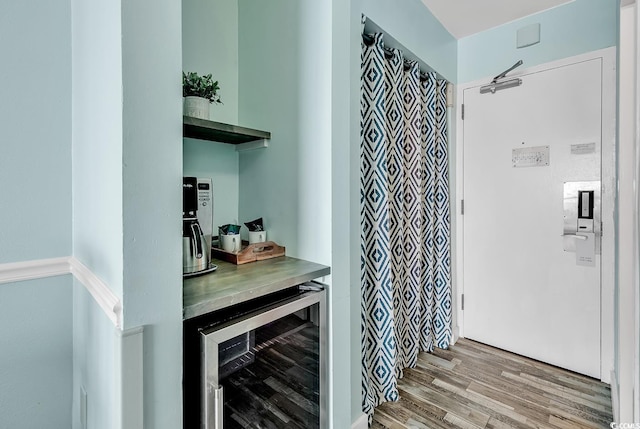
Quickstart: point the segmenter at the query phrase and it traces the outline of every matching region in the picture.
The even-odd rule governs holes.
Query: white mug
[[[266,240],[266,231],[249,231],[249,243],[251,244],[265,242]]]
[[[223,250],[230,252],[237,252],[241,250],[241,241],[240,234],[234,234],[230,235],[220,235]]]

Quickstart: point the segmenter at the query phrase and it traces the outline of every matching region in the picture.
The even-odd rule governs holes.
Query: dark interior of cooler
[[[219,344],[219,379],[224,391],[224,428],[319,428],[320,402],[319,329],[312,314],[318,311],[316,305],[286,316]],[[184,327],[184,428],[200,428],[201,404],[201,368],[200,331],[231,322],[235,319],[262,309],[269,309],[299,293],[296,287],[273,295],[185,322]]]

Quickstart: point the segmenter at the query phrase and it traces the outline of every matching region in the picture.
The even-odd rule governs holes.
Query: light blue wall
[[[238,0],[191,0],[182,2],[182,62],[184,71],[196,71],[202,74],[212,73],[214,79],[219,81],[221,88],[220,94],[224,104],[210,104],[210,118],[216,121],[234,124],[238,124]],[[183,148],[183,171],[185,176],[209,177],[213,179],[214,193],[214,235],[217,235],[217,226],[232,223],[238,223],[239,187],[239,156],[234,145],[185,138]]]
[[[123,178],[124,272],[124,329],[144,326],[144,427],[161,429],[178,428],[182,426],[182,262],[181,235],[182,179],[182,101],[181,2],[173,0],[141,0],[132,2],[122,2]]]
[[[234,124],[238,123],[238,0],[184,0],[182,4],[182,43],[183,49],[182,58],[183,70],[197,72],[202,75],[212,73],[213,79],[219,81],[220,89],[220,94],[223,104],[210,104],[210,118],[216,121]]]
[[[38,429],[46,427],[55,428],[69,428],[71,424],[72,358],[72,314],[71,279],[69,276],[0,285],[0,428]]]
[[[179,2],[167,0],[130,2],[73,2],[74,138],[74,255],[105,281],[122,300],[125,329],[144,326],[144,420],[147,427],[172,428],[181,426],[182,310],[180,223],[182,161],[181,86],[181,7]],[[90,428],[118,427],[122,414],[122,389],[127,389],[127,380],[122,380],[122,341],[117,331],[83,288],[76,284],[74,288],[74,427],[79,427],[79,397],[81,388],[86,389]]]
[[[3,55],[0,70],[0,145],[0,200],[3,206],[0,215],[0,263],[66,256],[71,253],[71,155],[70,94],[71,88],[70,9],[68,1],[35,0],[30,2],[0,2],[0,51]]]
[[[28,2],[0,2],[0,51],[3,57],[0,73],[0,199],[2,206],[0,213],[0,264],[71,255],[71,86],[70,5],[68,1],[35,0]],[[71,427],[72,338],[71,333],[71,276],[4,284],[0,284],[0,428]]]
[[[91,1],[73,0],[71,4],[73,16],[72,28],[73,68],[73,254],[107,284],[118,298],[123,296],[122,272],[123,268],[122,253],[123,240],[122,213],[122,112],[121,10],[119,3],[107,0]]]
[[[87,403],[87,428],[98,429],[107,429],[118,428],[120,408],[120,393],[117,388],[117,379],[120,375],[116,372],[117,366],[118,352],[116,329],[82,284],[74,280],[73,289],[73,376],[74,381],[72,423],[73,429],[83,429],[80,419],[81,412],[80,407],[81,388],[86,393]]]
[[[330,265],[331,191],[330,187],[331,125],[330,87],[331,45],[331,8],[329,2],[302,2],[291,0],[261,2],[239,0],[239,120],[242,125],[271,131],[272,135],[269,148],[240,153],[240,199],[239,214],[241,223],[263,216],[268,238],[287,247],[287,254]]]
[[[333,0],[332,5],[332,116],[331,176],[332,180],[332,282],[335,286],[330,293],[332,303],[331,322],[332,345],[339,353],[340,359],[348,361],[346,365],[336,365],[333,370],[334,392],[334,422],[353,422],[362,416],[361,408],[360,281],[360,260],[359,256],[360,238],[359,187],[359,139],[360,131],[359,110],[360,100],[361,5],[359,1]],[[344,425],[335,427],[349,427]]]
[[[493,77],[520,59],[524,61],[524,68],[616,45],[618,2],[609,0],[575,0],[574,2],[491,29],[459,40],[458,57],[458,82],[463,83],[486,77]],[[541,23],[541,43],[526,48],[516,49],[516,32],[520,28],[533,23]]]
[[[395,1],[381,0],[352,0],[361,4],[361,12],[383,30],[430,67],[449,81],[455,82],[457,73],[456,58],[458,46],[457,41],[431,13],[420,0],[399,0]]]
[[[72,16],[73,118],[73,254],[107,284],[117,297],[122,298],[123,293],[122,158],[122,88],[121,11],[119,2],[103,0],[88,2],[81,0],[71,0]],[[118,348],[114,341],[114,326],[81,284],[74,280],[73,293],[73,403],[72,421],[74,429],[81,429],[80,414],[80,391],[85,390],[87,397],[87,421],[90,428],[103,429],[117,427],[120,397],[114,363]]]
[[[239,222],[238,210],[239,202],[239,155],[234,145],[227,144],[195,139],[185,138],[183,146],[183,161],[184,167],[183,172],[185,176],[206,177],[212,178],[214,190],[214,212],[213,217],[214,235],[217,235],[217,227],[226,224]]]

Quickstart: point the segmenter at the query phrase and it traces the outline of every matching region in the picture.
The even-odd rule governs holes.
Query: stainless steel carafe
[[[189,274],[194,273],[208,269],[210,264],[210,253],[203,232],[196,217],[190,217],[188,218],[183,218],[183,274]]]

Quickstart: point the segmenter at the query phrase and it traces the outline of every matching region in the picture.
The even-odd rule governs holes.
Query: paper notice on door
[[[576,251],[576,264],[582,266],[595,266],[595,233],[578,233],[577,235],[582,237],[586,237],[586,239],[575,239]]]

